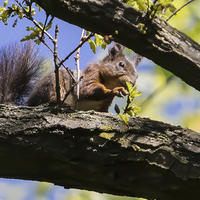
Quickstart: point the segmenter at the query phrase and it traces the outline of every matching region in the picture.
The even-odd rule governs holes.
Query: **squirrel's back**
[[[31,106],[35,106],[46,103],[50,103],[55,104],[57,103],[56,86],[55,75],[54,71],[52,71],[42,78],[35,86],[33,90],[28,98],[26,102],[26,104]],[[70,88],[70,87],[72,84],[72,80],[68,73],[65,69],[60,69],[59,71],[59,75],[60,93],[61,101],[64,99],[66,94]],[[76,96],[74,92],[72,90],[71,94],[68,95],[64,103],[67,105],[70,105],[74,110],[76,101],[75,103]]]
[[[15,44],[9,45],[0,49],[0,103],[5,103],[18,104],[24,104],[24,100],[31,91],[33,87],[35,81],[39,75],[41,68],[42,62],[44,61],[38,54],[38,52],[33,42],[27,42],[23,44]]]

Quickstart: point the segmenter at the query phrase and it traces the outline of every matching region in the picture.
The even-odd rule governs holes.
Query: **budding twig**
[[[80,78],[80,61],[79,63],[80,59],[80,51],[81,47],[80,46],[77,50],[76,56],[74,57],[75,59],[76,64],[77,68],[77,80],[81,79]],[[80,41],[79,44],[81,44],[83,40],[84,32],[85,34],[85,29],[83,29],[81,35]],[[77,97],[77,101],[79,99],[79,84],[77,84],[77,95],[76,93]],[[78,106],[78,101],[77,103],[76,106],[76,110]]]
[[[54,46],[54,55],[55,71],[56,87],[57,100],[57,104],[60,105],[61,101],[60,100],[60,91],[59,76],[59,67],[58,63],[57,54],[58,44],[57,46],[58,38],[58,25],[56,25],[55,33]]]
[[[74,83],[75,81],[76,83],[76,79],[75,78],[67,66],[63,63],[62,64],[62,65],[67,71],[71,77]],[[54,53],[54,52],[44,40],[41,40],[41,41],[52,53],[53,55]],[[61,60],[59,56],[57,54],[57,58],[61,63]]]
[[[79,83],[83,77],[82,75],[78,81],[73,83],[70,88],[65,95],[64,99],[62,101],[62,105],[66,99],[71,92],[74,87],[78,84],[79,84]]]

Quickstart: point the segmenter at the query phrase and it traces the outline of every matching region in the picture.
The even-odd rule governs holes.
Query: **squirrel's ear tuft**
[[[114,57],[117,55],[122,54],[123,51],[125,47],[118,43],[114,43],[114,46],[109,50],[109,54],[113,56]]]
[[[114,43],[114,46],[108,50],[108,55],[102,60],[105,62],[112,61],[118,57],[123,56],[124,56],[123,51],[125,47],[120,44],[116,43]]]
[[[138,66],[143,58],[144,57],[140,55],[135,53],[132,59],[131,59],[135,68]]]

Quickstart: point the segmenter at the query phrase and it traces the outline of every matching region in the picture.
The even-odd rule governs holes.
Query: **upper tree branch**
[[[200,195],[199,191],[200,177],[200,135],[190,130],[155,121],[149,119],[133,118],[130,119],[129,128],[120,121],[117,115],[90,111],[86,112],[70,113],[65,109],[56,110],[55,108],[43,107],[42,106],[33,108],[27,107],[19,107],[0,105],[0,177],[36,180],[41,181],[46,181],[69,188],[76,188],[96,191],[106,193],[152,199],[172,200],[185,199],[200,200]]]
[[[145,13],[142,13],[120,2],[111,0],[73,0],[75,1],[67,0],[34,0],[45,10],[52,15],[70,23],[74,24],[93,32],[103,35],[107,35],[111,34],[114,36],[114,40],[126,46],[140,54],[152,60],[157,64],[170,71],[179,77],[184,81],[195,88],[200,91],[200,47],[197,43],[187,36],[169,25],[164,21],[156,17],[153,21],[149,20],[145,17]],[[145,24],[147,32],[146,34],[141,34],[139,30],[139,23]],[[118,34],[114,34],[117,29]]]

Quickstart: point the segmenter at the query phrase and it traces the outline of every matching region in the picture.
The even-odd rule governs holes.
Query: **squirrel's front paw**
[[[129,94],[127,90],[123,87],[117,87],[113,89],[112,92],[114,95],[115,96],[116,96],[120,97],[125,96]]]

